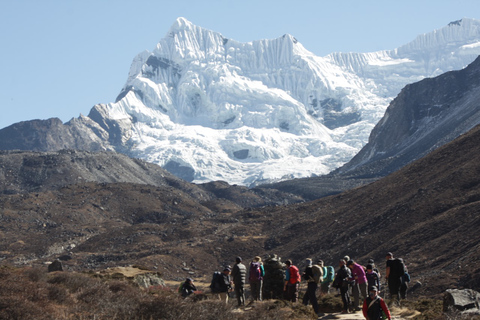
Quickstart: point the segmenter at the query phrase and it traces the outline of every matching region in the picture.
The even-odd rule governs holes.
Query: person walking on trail
[[[401,283],[399,291],[400,293],[401,299],[406,299],[407,292],[408,286],[409,281],[410,283],[410,275],[409,275],[407,266],[404,260],[404,273],[402,277],[401,278]]]
[[[403,260],[399,258],[394,258],[392,253],[388,252],[386,255],[386,268],[385,277],[388,284],[388,288],[390,293],[390,298],[396,300],[398,303],[400,300],[400,289],[402,282],[402,278],[405,273],[405,268]]]
[[[249,271],[249,280],[252,296],[253,301],[262,301],[262,294],[263,278],[265,275],[264,267],[260,256],[256,256],[250,264]]]
[[[361,311],[360,304],[360,293],[362,296],[362,301],[366,298],[368,294],[367,283],[367,279],[365,274],[365,270],[362,265],[356,264],[354,260],[348,260],[347,265],[351,270],[353,279],[355,280],[355,284],[352,287],[352,291],[354,298],[354,307],[355,311]]]
[[[379,279],[381,279],[381,274],[379,270],[375,264],[374,259],[369,259],[367,265],[371,265],[372,266],[372,270],[378,274]],[[377,287],[377,288],[379,292],[381,291],[379,287]]]
[[[244,306],[245,304],[245,298],[244,289],[246,278],[247,271],[245,266],[242,262],[242,258],[240,257],[236,257],[236,262],[232,270],[231,275],[234,284],[234,288],[238,303],[238,306]]]
[[[349,284],[352,278],[351,272],[349,268],[347,268],[345,259],[340,259],[339,264],[339,269],[338,269],[334,280],[332,284],[333,287],[339,289],[343,304],[343,309],[342,313],[348,313],[350,303],[349,288]]]
[[[387,319],[391,320],[391,315],[389,310],[384,300],[378,295],[379,291],[378,291],[377,287],[373,286],[369,289],[369,295],[364,301],[362,310],[364,317],[368,320],[378,320]]]
[[[374,271],[374,267],[370,264],[369,263],[366,267],[366,275],[368,286],[369,288],[373,286],[374,286],[378,289],[379,293],[381,289],[380,284],[380,277],[376,271]]]
[[[285,263],[287,267],[285,272],[284,295],[285,299],[289,301],[296,302],[298,301],[298,297],[299,285],[300,281],[301,281],[299,272],[297,267],[293,265],[292,260],[287,260]]]
[[[314,310],[315,314],[319,314],[319,308],[317,299],[316,292],[320,278],[323,276],[322,270],[320,266],[312,264],[312,259],[308,258],[306,261],[307,265],[302,275],[303,279],[307,282],[307,290],[303,298],[303,304],[307,306],[310,301]]]

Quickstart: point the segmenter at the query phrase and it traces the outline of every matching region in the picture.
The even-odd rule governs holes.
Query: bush
[[[340,296],[339,296],[332,294],[328,294],[323,296],[318,299],[319,307],[320,311],[326,313],[341,312],[343,309],[343,303]]]

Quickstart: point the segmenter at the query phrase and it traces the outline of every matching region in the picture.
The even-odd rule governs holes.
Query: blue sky
[[[466,17],[480,19],[480,0],[428,0],[380,1],[304,0],[290,1],[250,0],[168,0],[131,0],[75,0],[0,0],[0,71],[0,129],[19,121],[57,117],[65,122],[81,113],[87,115],[94,104],[113,102],[126,81],[131,62],[136,55],[144,50],[153,50],[158,41],[163,38],[177,17],[184,17],[199,26],[216,31],[229,38],[244,42],[263,39],[273,39],[288,33],[296,37],[306,49],[320,56],[335,52],[368,52],[395,48],[411,41],[418,35],[444,27],[450,22]]]

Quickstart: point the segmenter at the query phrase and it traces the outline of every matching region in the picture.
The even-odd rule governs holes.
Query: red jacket
[[[287,269],[288,271],[286,274],[286,280],[291,284],[296,284],[296,283],[301,281],[301,279],[298,268],[296,266],[292,265]]]

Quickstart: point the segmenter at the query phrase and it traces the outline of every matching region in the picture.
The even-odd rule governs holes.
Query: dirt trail
[[[318,320],[327,320],[331,319],[346,320],[364,320],[363,312],[359,311],[358,312],[346,314],[338,313],[327,313],[322,316],[318,316]],[[406,309],[393,308],[391,310],[392,320],[407,320],[412,318],[419,314],[419,312],[415,311],[406,310]]]

